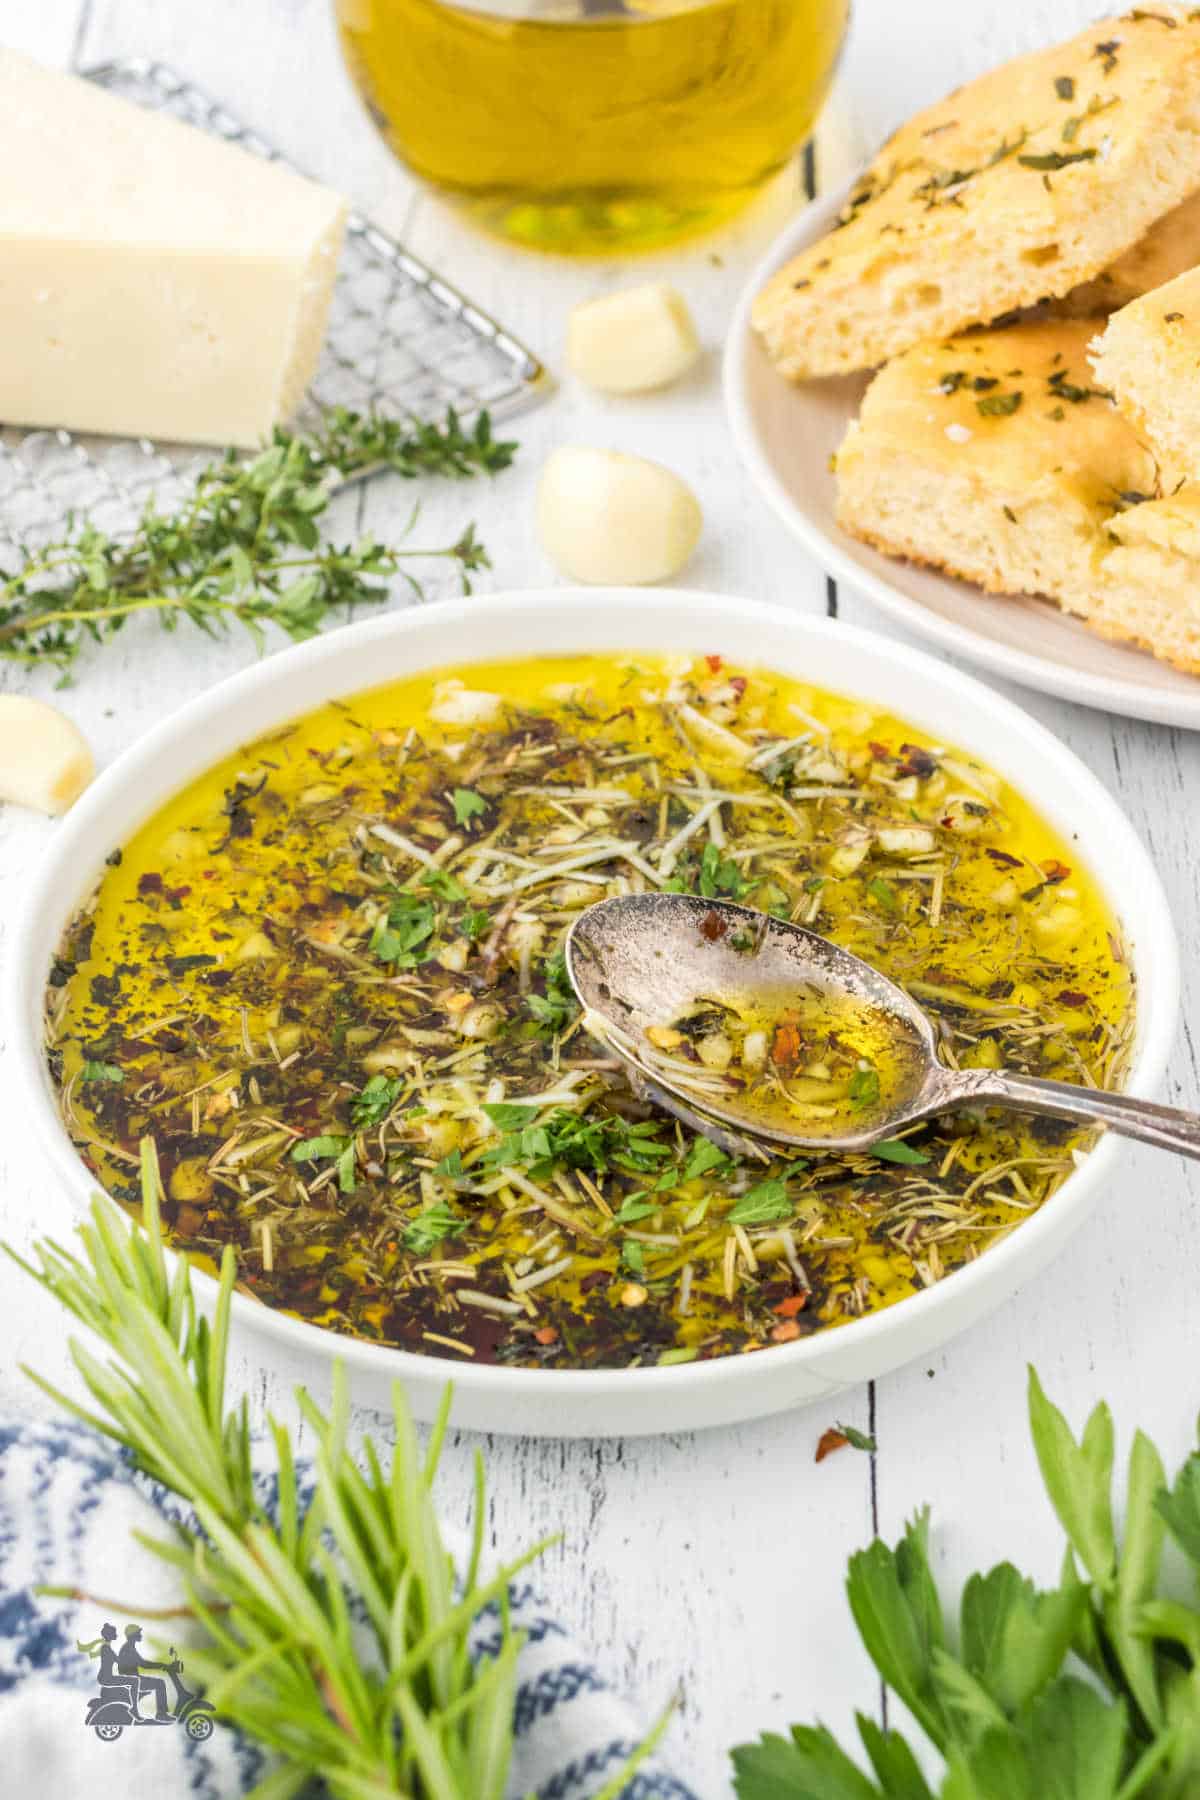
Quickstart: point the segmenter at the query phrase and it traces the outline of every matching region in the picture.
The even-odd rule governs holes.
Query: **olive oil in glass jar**
[[[335,0],[342,43],[351,72],[387,143],[415,172],[454,198],[483,226],[530,247],[573,254],[651,248],[711,227],[737,211],[786,161],[808,134],[828,85],[845,29],[849,0],[471,0]]]

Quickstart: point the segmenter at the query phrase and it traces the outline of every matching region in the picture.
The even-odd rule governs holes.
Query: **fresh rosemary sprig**
[[[70,1353],[96,1407],[82,1406],[26,1369],[58,1404],[128,1449],[138,1466],[192,1505],[200,1529],[140,1542],[179,1570],[191,1613],[208,1635],[187,1657],[220,1715],[278,1754],[282,1764],[254,1791],[259,1800],[289,1800],[320,1776],[336,1800],[503,1800],[511,1760],[519,1635],[512,1629],[506,1597],[512,1576],[545,1549],[548,1539],[486,1581],[480,1575],[485,1506],[483,1466],[477,1455],[473,1533],[465,1567],[457,1569],[442,1540],[431,1489],[448,1422],[449,1390],[423,1458],[400,1384],[394,1384],[390,1468],[368,1437],[357,1460],[348,1449],[349,1400],[344,1370],[335,1364],[332,1404],[327,1414],[301,1389],[297,1397],[315,1443],[313,1492],[305,1496],[287,1429],[270,1420],[278,1477],[277,1511],[269,1515],[255,1494],[247,1403],[227,1409],[224,1380],[236,1255],[226,1246],[212,1323],[197,1312],[184,1257],[168,1273],[160,1221],[161,1187],[153,1145],[142,1144],[143,1232],[131,1228],[114,1204],[98,1196],[81,1231],[82,1257],[46,1240],[36,1245],[36,1267],[5,1246],[9,1255],[107,1345],[111,1359],[103,1362],[73,1338]],[[469,1635],[484,1607],[499,1612],[500,1648],[473,1663]],[[665,1718],[596,1800],[614,1800],[662,1733]],[[365,1620],[366,1647],[351,1626],[354,1615]],[[76,1599],[75,1590],[42,1589]]]
[[[969,1578],[963,1593],[957,1642],[949,1636],[927,1556],[928,1512],[920,1512],[893,1549],[878,1539],[851,1559],[846,1591],[860,1636],[883,1681],[899,1697],[942,1758],[943,1778],[935,1788],[900,1733],[858,1714],[859,1735],[873,1774],[869,1777],[823,1726],[793,1726],[789,1739],[772,1734],[732,1751],[738,1800],[935,1800],[1171,1800],[1186,1800],[1200,1792],[1200,1610],[1172,1596],[1160,1573],[1168,1533],[1196,1576],[1200,1568],[1200,1453],[1192,1452],[1170,1488],[1158,1452],[1145,1434],[1137,1432],[1130,1453],[1122,1532],[1118,1533],[1113,1508],[1114,1431],[1109,1408],[1098,1405],[1077,1440],[1030,1370],[1029,1420],[1042,1477],[1067,1539],[1060,1582],[1042,1592],[1007,1561]]]
[[[486,412],[468,433],[452,410],[442,424],[405,422],[336,408],[312,436],[277,429],[272,444],[247,462],[231,451],[203,467],[187,500],[161,511],[152,499],[131,531],[109,535],[84,522],[27,556],[19,570],[0,578],[0,656],[69,670],[88,641],[103,642],[136,613],[152,612],[170,629],[183,617],[212,635],[240,622],[262,646],[264,625],[275,624],[295,640],[312,635],[332,612],[386,599],[388,579],[400,575],[419,596],[422,587],[406,565],[413,560],[448,560],[456,565],[467,593],[472,574],[491,565],[472,524],[450,545],[432,548],[387,544],[371,538],[344,545],[323,537],[320,522],[336,489],[358,475],[385,468],[407,479],[428,475],[462,479],[507,468],[515,444],[494,440]]]

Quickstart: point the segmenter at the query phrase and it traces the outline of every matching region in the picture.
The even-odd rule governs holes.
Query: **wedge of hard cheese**
[[[13,52],[0,49],[0,151],[8,175],[0,187],[0,422],[252,447],[294,411],[319,358],[346,210],[339,195],[191,127],[109,95],[88,82],[44,68]]]

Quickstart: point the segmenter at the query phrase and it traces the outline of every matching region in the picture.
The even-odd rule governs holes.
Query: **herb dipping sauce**
[[[137,1139],[154,1136],[166,1180],[171,1237],[205,1268],[232,1242],[244,1291],[320,1325],[429,1354],[546,1367],[621,1366],[714,1357],[783,1343],[899,1300],[975,1257],[1045,1201],[1069,1171],[1082,1135],[1065,1123],[970,1111],[924,1124],[870,1153],[741,1165],[634,1099],[619,1066],[582,1033],[560,942],[579,909],[605,896],[657,885],[739,900],[827,933],[898,980],[940,1024],[944,1059],[1117,1086],[1133,1022],[1133,985],[1116,926],[1092,881],[1029,803],[968,755],[933,743],[899,719],[770,673],[702,659],[610,655],[467,667],[425,675],[328,706],[251,745],[189,786],[119,849],[67,933],[47,988],[47,1055],[73,1141],[102,1184],[137,1213]],[[772,1026],[744,1019],[733,1044],[789,1083],[829,1081],[870,1107],[895,1073],[847,1028],[824,1048],[801,1012]]]

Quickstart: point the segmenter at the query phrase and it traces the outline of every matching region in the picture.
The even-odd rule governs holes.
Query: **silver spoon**
[[[813,932],[732,903],[679,894],[646,893],[602,901],[580,914],[566,940],[566,968],[584,1011],[584,1026],[625,1063],[636,1083],[650,1099],[730,1152],[762,1154],[762,1143],[843,1152],[864,1151],[917,1121],[969,1104],[984,1104],[1101,1127],[1200,1159],[1200,1116],[1130,1096],[1000,1070],[948,1068],[938,1060],[935,1026],[905,992],[868,963]],[[761,1083],[658,1052],[646,1033],[732,1002],[782,1011],[791,996],[846,1007],[886,1045],[890,1079],[874,1108],[827,1107],[831,1117],[805,1118],[783,1091],[763,1098]]]

